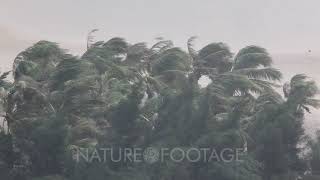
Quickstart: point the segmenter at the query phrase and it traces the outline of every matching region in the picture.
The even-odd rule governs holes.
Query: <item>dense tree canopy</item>
[[[299,156],[301,149],[298,145],[303,139],[304,133],[302,126],[305,113],[310,113],[312,107],[317,108],[320,104],[315,97],[318,92],[316,83],[303,74],[296,75],[283,86],[283,95],[279,94],[281,75],[280,71],[272,67],[272,59],[265,49],[257,46],[247,46],[234,55],[225,43],[212,43],[199,50],[194,49],[194,36],[187,41],[187,51],[174,46],[172,41],[161,39],[150,47],[143,43],[130,44],[121,38],[113,38],[107,41],[92,42],[92,38],[88,37],[87,51],[80,57],[68,54],[55,43],[44,41],[40,41],[19,54],[14,62],[12,72],[14,79],[13,84],[5,80],[8,73],[4,73],[0,78],[1,96],[1,113],[7,128],[2,128],[0,135],[0,175],[6,179],[23,180],[102,180],[106,179],[119,180],[125,179],[154,180],[207,180],[211,179],[228,180],[257,180],[290,179],[302,174],[308,167],[308,163]],[[125,162],[116,163],[109,161],[103,163],[82,161],[78,162],[73,159],[72,154],[75,149],[87,148],[91,151],[100,147],[109,147],[115,149],[141,147],[173,148],[178,147],[186,149],[206,147],[216,149],[219,153],[225,148],[243,148],[243,161],[182,162],[178,163],[169,160],[152,164]],[[203,75],[210,79],[210,83],[205,87],[201,87],[198,82]],[[317,162],[316,156],[311,163],[314,167]],[[319,146],[313,145],[314,150]]]

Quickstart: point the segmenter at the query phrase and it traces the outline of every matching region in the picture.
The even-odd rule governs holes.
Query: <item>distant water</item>
[[[289,81],[291,77],[295,75],[296,74],[301,74],[301,73],[305,74],[313,79],[317,82],[318,86],[320,86],[320,56],[316,56],[309,53],[305,53],[307,54],[279,54],[273,55],[274,65],[277,68],[282,72],[284,77],[283,82]],[[312,135],[316,132],[314,131],[320,130],[320,110],[318,110],[312,109],[312,113],[311,114],[307,114],[304,125],[305,129],[308,134]]]

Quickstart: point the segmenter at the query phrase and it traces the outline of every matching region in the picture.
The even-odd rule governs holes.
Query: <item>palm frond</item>
[[[290,84],[293,86],[297,84],[300,84],[304,82],[308,77],[307,75],[303,74],[298,74],[294,76],[293,76],[290,81]]]
[[[87,50],[94,44],[95,44],[93,40],[94,36],[92,35],[99,30],[98,29],[94,29],[90,31],[87,36]]]
[[[170,40],[165,40],[161,39],[160,41],[153,45],[153,46],[149,49],[155,53],[160,53],[168,49],[173,48],[173,42]]]
[[[260,66],[267,67],[271,65],[272,63],[272,59],[269,55],[267,51],[263,48],[256,46],[249,46],[240,50],[234,59],[234,65],[233,69],[252,68],[256,68]]]
[[[244,75],[237,74],[231,73],[224,73],[217,76],[212,76],[211,74],[210,78],[211,78],[213,83],[219,83],[226,87],[227,90],[233,93],[233,92],[237,91],[244,92],[252,91],[253,92],[260,93],[264,90],[261,87],[249,79]]]
[[[279,81],[282,77],[282,76],[281,72],[277,69],[272,68],[270,67],[266,67],[268,68],[263,68],[259,69],[255,68],[246,68],[242,69],[234,70],[234,73],[237,73],[245,75],[249,77],[249,78],[258,79],[268,80],[275,81]]]
[[[267,91],[269,92],[265,92],[261,94],[260,94],[255,103],[255,108],[257,111],[263,109],[267,104],[276,105],[282,104],[284,101],[281,95],[278,93],[274,91],[273,92]]]
[[[160,74],[164,71],[170,70],[174,70],[189,71],[191,68],[191,64],[190,60],[185,52],[178,48],[172,48],[170,49],[169,49],[160,54],[160,56],[152,62],[151,67],[152,65],[152,73],[156,74],[154,75],[158,75]]]
[[[3,80],[7,78],[11,71],[7,71],[7,72],[2,73],[0,77],[0,80]]]
[[[199,62],[196,63],[199,63],[195,65],[200,66],[204,66],[213,68],[217,68],[220,73],[226,72],[226,71],[230,70],[232,62],[231,63],[232,54],[229,48],[226,44],[222,43],[211,43],[200,50],[198,54],[199,58]]]
[[[103,46],[104,48],[108,48],[118,53],[126,53],[128,47],[128,43],[123,38],[115,37],[117,38],[113,38],[107,41]]]
[[[309,98],[311,99],[306,99],[305,105],[306,104],[308,106],[310,106],[318,109],[319,107],[320,109],[320,100],[319,99],[315,99]]]
[[[195,36],[193,36],[189,38],[187,42],[188,51],[190,55],[193,60],[194,62],[197,56],[197,52],[194,48],[194,41],[195,41],[197,37]]]
[[[132,45],[128,47],[127,51],[127,55],[126,58],[123,63],[126,65],[131,66],[136,66],[140,65],[141,62],[146,60],[146,59],[149,54],[149,50],[146,45],[146,43],[139,43]]]
[[[250,79],[252,82],[256,84],[260,87],[265,91],[274,91],[274,88],[279,88],[282,86],[280,85],[269,81],[257,79]]]
[[[309,110],[308,106],[315,107],[313,108],[318,108],[319,106],[319,100],[313,98],[319,93],[319,90],[314,80],[309,80],[307,76],[303,74],[298,74],[294,76],[293,76],[290,82],[291,83],[286,83],[284,87],[284,92],[287,98],[287,103],[288,103],[290,107],[292,107],[296,109],[302,108],[309,112]]]
[[[235,59],[234,69],[252,68],[256,68],[260,66],[266,67],[271,65],[272,60],[270,56],[268,54],[262,53],[247,53],[249,54],[244,54],[240,56]]]
[[[172,89],[188,90],[190,88],[189,85],[189,81],[186,75],[186,72],[178,70],[168,70],[163,72],[162,71],[161,75],[155,76],[155,78],[161,81],[166,86],[164,87],[168,87]]]

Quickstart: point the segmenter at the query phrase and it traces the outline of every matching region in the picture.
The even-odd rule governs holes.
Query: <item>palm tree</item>
[[[318,88],[316,84],[313,80],[308,79],[307,75],[302,74],[298,74],[291,78],[290,83],[286,83],[283,88],[283,90],[284,94],[287,99],[287,104],[291,107],[298,112],[298,111],[305,110],[305,111],[310,112],[310,107],[316,108],[320,108],[320,102],[317,98],[316,100],[315,97],[319,92]]]
[[[284,94],[284,99],[280,96],[273,96],[273,94],[265,94],[259,97],[257,102],[255,104],[255,114],[252,119],[253,124],[250,131],[251,136],[255,140],[251,144],[251,150],[255,152],[258,159],[264,163],[265,169],[265,179],[269,180],[273,176],[279,176],[288,172],[289,170],[298,172],[303,170],[304,166],[301,162],[301,160],[298,155],[301,150],[297,144],[301,141],[304,134],[303,123],[305,112],[310,112],[310,107],[319,108],[319,100],[314,99],[318,92],[318,89],[314,81],[311,80],[301,73],[297,75],[293,76],[290,82],[285,84],[283,88]],[[269,135],[271,131],[273,135]]]
[[[250,119],[251,113],[257,97],[262,97],[267,94],[273,97],[279,96],[277,95],[279,94],[272,89],[277,86],[276,82],[280,80],[282,76],[280,72],[272,67],[272,60],[266,50],[260,47],[254,46],[249,46],[242,49],[233,57],[233,55],[227,45],[223,43],[212,43],[204,47],[197,52],[193,47],[193,43],[196,37],[191,37],[188,41],[188,48],[190,56],[193,62],[193,67],[195,82],[197,82],[201,76],[208,76],[211,80],[211,82],[206,89],[211,95],[213,97],[211,105],[211,117],[216,117],[216,119],[227,118],[226,112],[233,112],[241,111],[242,117],[236,119],[237,122],[232,122],[233,125],[238,125],[239,132],[244,141],[245,147],[246,149],[248,135],[245,132]]]
[[[130,178],[143,179],[211,179],[215,177],[222,179],[261,179],[261,163],[269,165],[265,158],[258,156],[264,152],[260,147],[269,143],[278,147],[276,157],[287,157],[296,162],[298,153],[296,145],[302,134],[301,123],[305,111],[309,111],[311,107],[316,107],[320,104],[315,97],[317,90],[315,83],[303,75],[297,75],[284,87],[285,99],[274,90],[282,74],[272,67],[272,59],[264,48],[253,46],[245,47],[234,56],[225,43],[211,43],[198,51],[193,48],[195,37],[188,39],[188,52],[174,46],[172,41],[161,39],[150,47],[143,43],[130,44],[122,38],[113,38],[107,41],[93,42],[92,37],[93,30],[88,36],[87,51],[80,57],[69,55],[55,43],[41,41],[19,54],[14,63],[14,84],[5,90],[10,91],[5,96],[5,116],[10,128],[12,148],[19,152],[11,173],[21,174],[25,177],[62,178],[66,176],[77,179],[98,178],[126,179]],[[166,147],[182,147],[186,149],[194,147],[214,147],[219,151],[225,148],[245,148],[247,153],[243,162],[226,163],[222,162],[195,163],[185,162],[178,164],[170,161],[153,165],[144,163],[136,164],[127,162],[98,164],[94,162],[84,162],[76,163],[67,157],[74,149],[87,148],[91,151],[100,147],[110,147],[116,149],[126,147],[147,147],[145,146]],[[211,81],[207,87],[200,88],[198,81],[203,76],[208,76]],[[283,169],[295,170],[295,163],[288,163]],[[0,85],[7,84],[2,81],[5,74],[0,79]],[[262,172],[274,173],[271,168]],[[274,132],[272,137],[268,136],[268,131]],[[271,155],[270,160],[274,160]]]
[[[192,44],[194,37],[188,40],[188,48],[193,60],[193,66],[199,79],[202,75],[206,75],[210,77],[212,81],[221,80],[226,85],[228,85],[232,95],[235,93],[246,93],[251,90],[252,91],[261,93],[265,90],[271,90],[275,86],[274,82],[279,81],[282,76],[279,70],[271,67],[272,63],[272,59],[265,49],[257,46],[249,46],[242,49],[238,52],[234,58],[227,45],[223,43],[212,43],[202,48],[198,53],[193,49]]]

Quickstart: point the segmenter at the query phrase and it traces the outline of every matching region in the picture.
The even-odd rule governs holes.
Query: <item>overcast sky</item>
[[[246,45],[255,44],[263,46],[273,53],[282,53],[305,52],[309,49],[319,53],[318,45],[320,41],[319,0],[217,0],[110,0],[56,0],[52,1],[46,0],[0,0],[0,30],[1,48],[11,41],[36,41],[40,39],[45,39],[62,43],[63,46],[73,48],[76,52],[85,46],[85,36],[90,29],[96,28],[100,29],[100,36],[106,39],[115,36],[121,36],[133,42],[140,41],[150,42],[156,37],[161,36],[172,39],[180,46],[184,46],[187,38],[194,35],[199,36],[199,44],[215,41],[222,41],[228,43],[232,48],[236,49]]]

